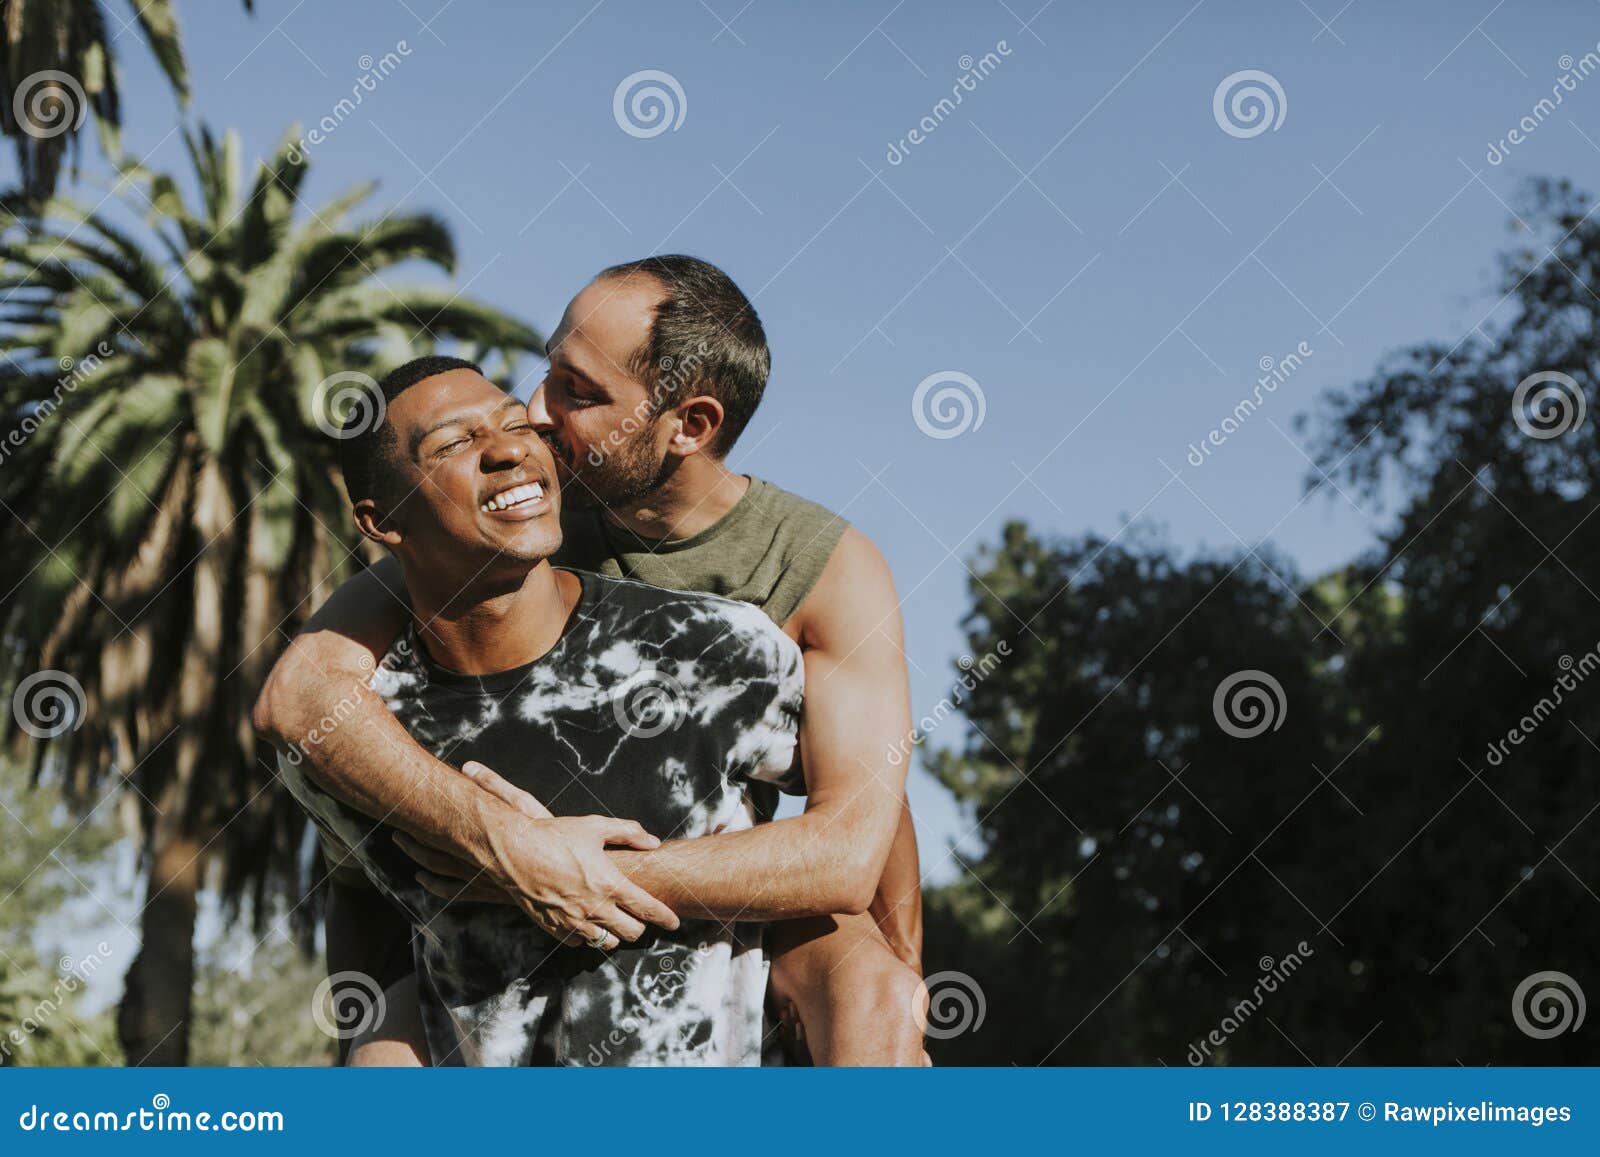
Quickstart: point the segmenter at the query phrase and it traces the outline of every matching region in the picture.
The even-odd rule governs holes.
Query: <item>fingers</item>
[[[627,878],[618,873],[619,879],[614,892],[615,904],[640,920],[673,931],[679,927],[679,918],[673,910]]]
[[[660,846],[661,841],[649,833],[636,821],[606,817],[594,817],[603,845],[608,846],[623,846],[644,851],[654,850]]]
[[[646,929],[644,924],[617,906],[613,905],[595,918],[597,923],[617,936],[624,942],[632,943],[644,935]]]
[[[450,855],[421,843],[406,833],[397,831],[393,836],[394,842],[413,860],[432,874],[455,878],[458,882],[473,879],[481,874],[472,866]]]
[[[417,883],[431,894],[450,902],[477,902],[507,904],[513,903],[510,897],[504,892],[485,880],[463,881],[457,878],[442,876],[426,871],[418,871],[414,877]]]
[[[615,934],[597,924],[585,922],[577,925],[572,936],[563,942],[571,946],[592,947],[606,952],[619,947],[619,939]]]
[[[537,819],[550,819],[552,813],[533,795],[511,784],[481,762],[469,761],[462,766],[462,773],[479,786],[530,818]]]

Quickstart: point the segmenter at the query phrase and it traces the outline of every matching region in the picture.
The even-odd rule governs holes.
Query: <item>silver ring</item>
[[[606,947],[610,937],[609,933],[602,930],[598,935],[585,941],[586,945],[593,949],[603,949]]]

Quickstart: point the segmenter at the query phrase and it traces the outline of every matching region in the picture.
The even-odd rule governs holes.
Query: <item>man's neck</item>
[[[667,540],[682,540],[700,533],[716,523],[732,510],[748,490],[750,478],[729,470],[723,461],[696,455],[685,460],[663,485],[646,497],[625,507],[608,508],[607,514],[615,522],[643,538]]]
[[[492,674],[524,666],[548,652],[560,638],[582,586],[571,572],[556,572],[546,559],[519,576],[476,576],[463,584],[430,580],[405,569],[415,624],[430,658],[450,670],[465,674]]]

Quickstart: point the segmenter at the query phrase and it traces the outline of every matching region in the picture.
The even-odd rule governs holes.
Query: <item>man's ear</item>
[[[368,539],[384,546],[392,548],[401,543],[403,537],[395,526],[390,514],[371,498],[365,498],[354,504],[353,515],[357,528]]]
[[[667,446],[667,454],[683,457],[712,449],[724,420],[724,411],[721,403],[715,398],[708,395],[696,395],[679,404],[674,410],[677,421],[677,428]]]

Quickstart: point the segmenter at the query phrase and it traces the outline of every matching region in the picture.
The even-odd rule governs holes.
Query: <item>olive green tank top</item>
[[[679,540],[648,540],[610,522],[595,508],[572,509],[563,514],[564,543],[552,560],[556,565],[630,579],[669,589],[704,592],[755,604],[779,627],[792,615],[815,585],[849,523],[820,506],[752,476],[745,494],[722,519],[694,536]]]

